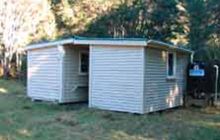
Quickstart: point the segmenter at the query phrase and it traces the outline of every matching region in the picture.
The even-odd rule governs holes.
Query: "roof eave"
[[[153,40],[128,40],[124,40],[120,39],[116,40],[105,40],[101,39],[77,38],[67,38],[69,39],[64,39],[51,42],[46,42],[42,43],[34,44],[28,46],[23,50],[29,50],[42,48],[46,47],[50,47],[62,45],[67,44],[84,45],[97,45],[122,46],[146,46],[150,45],[159,47],[162,49],[171,49],[183,52],[192,54],[193,52],[193,51],[186,49],[177,47],[177,46],[159,41]]]
[[[45,47],[49,47],[61,45],[66,44],[70,44],[74,43],[74,39],[73,38],[69,38],[69,39],[58,40],[58,41],[40,43],[29,45],[25,48],[26,51],[34,49],[44,48]]]
[[[155,45],[156,45],[163,49],[177,50],[178,51],[191,54],[194,52],[192,51],[187,49],[181,48],[171,44],[165,43],[160,41],[152,40],[148,40],[147,43],[148,45],[152,45],[150,44]],[[167,48],[164,48],[165,47]]]

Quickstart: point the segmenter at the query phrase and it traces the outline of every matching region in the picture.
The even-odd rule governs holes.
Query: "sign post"
[[[218,98],[217,100],[218,96],[218,84],[219,70],[219,66],[218,65],[214,65],[215,70],[216,68],[216,73],[215,86],[215,102],[217,105]]]

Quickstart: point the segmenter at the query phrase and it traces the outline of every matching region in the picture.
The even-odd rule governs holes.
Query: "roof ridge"
[[[142,38],[130,37],[86,37],[78,36],[74,36],[74,39],[81,40],[124,40],[139,41],[146,41],[147,39],[146,38]]]

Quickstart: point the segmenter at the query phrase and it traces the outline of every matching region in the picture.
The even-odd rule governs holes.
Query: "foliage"
[[[120,1],[116,0],[107,1],[103,0],[92,0],[94,1],[88,0],[71,0],[73,1],[63,0],[58,1],[56,0],[52,0],[51,3],[52,6],[52,10],[55,16],[58,30],[58,35],[61,36],[66,36],[74,34],[78,34],[86,30],[86,28],[92,21],[106,13],[110,12],[111,8],[117,6]]]
[[[220,60],[220,36],[215,35],[211,35],[204,48],[199,48],[198,52],[197,50],[195,54],[195,55],[198,60],[208,61],[213,60]]]
[[[14,56],[22,53],[22,49],[21,48],[29,43],[31,35],[34,36],[39,33],[37,28],[40,23],[41,25],[46,18],[47,21],[48,17],[47,15],[50,9],[50,6],[49,6],[47,1],[38,0],[34,1],[22,0],[17,1],[15,0],[1,0],[0,3],[1,8],[0,9],[0,35],[1,61],[2,66],[3,64],[4,71],[4,75],[7,76],[11,67],[10,65]],[[44,31],[49,31],[49,29],[48,28]],[[51,28],[52,28],[52,26],[48,26]],[[19,57],[16,58],[19,59]]]
[[[179,22],[178,18],[181,12],[177,9],[176,4],[177,6],[178,2],[173,0],[167,1],[160,0],[152,1],[135,0],[131,1],[126,1],[119,6],[118,8],[114,9],[109,13],[99,18],[92,24],[90,26],[86,33],[87,34],[95,36],[100,36],[123,37],[144,37],[156,39],[166,41],[170,41],[178,36],[178,35],[183,34],[183,26]]]
[[[195,52],[195,59],[200,60],[206,61],[214,59],[220,59],[220,57],[219,50],[220,52],[219,43],[219,35],[220,37],[219,27],[220,19],[219,21],[220,9],[220,3],[216,0],[211,0],[207,1],[203,0],[186,0],[185,3],[186,3],[186,7],[189,17],[189,29],[190,29],[188,37],[189,39],[189,45]]]
[[[37,25],[45,18],[47,13],[49,9],[47,3],[40,0],[36,1],[31,1],[23,0],[15,1],[11,0],[7,1],[8,0],[2,0],[1,3],[2,8],[0,12],[1,18],[0,23],[1,21],[0,28],[0,33],[2,36],[1,41],[6,50],[6,52],[5,50],[6,56],[10,56],[12,59],[13,55],[11,54],[15,53],[18,48],[27,44],[30,35],[35,33],[37,29]],[[38,11],[41,10],[40,12]]]
[[[68,35],[77,35],[101,37],[145,37],[149,39],[155,39],[181,45],[186,45],[195,51],[195,59],[200,60],[204,60],[219,59],[219,47],[218,42],[214,41],[220,34],[220,30],[219,26],[220,20],[220,3],[216,0],[171,0],[167,1],[161,0],[118,0],[107,1],[99,0],[94,0],[92,3],[88,0],[68,0],[63,0],[59,1],[55,0],[52,3],[52,9],[55,14],[59,36]],[[212,55],[213,52],[215,56]]]
[[[134,0],[113,0],[109,1],[105,0],[36,0],[21,0],[17,1],[13,0],[0,0],[0,57],[1,63],[7,66],[8,68],[13,56],[21,53],[21,48],[32,42],[36,42],[54,39],[59,37],[76,35],[102,37],[145,37],[149,39],[154,39],[187,46],[195,51],[195,59],[200,60],[205,60],[220,59],[219,51],[220,23],[220,5],[219,0]]]

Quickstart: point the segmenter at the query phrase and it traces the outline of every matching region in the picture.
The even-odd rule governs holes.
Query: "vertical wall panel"
[[[185,54],[178,53],[177,51],[176,55],[177,57],[176,65],[177,63],[176,70],[176,75],[175,79],[167,79],[167,51],[162,50],[158,49],[146,48],[145,53],[146,51],[145,64],[145,74],[144,95],[144,104],[145,112],[149,112],[161,110],[178,106],[182,105],[183,101],[183,93],[185,92],[186,86],[186,70],[189,58],[189,56]]]
[[[46,100],[51,101],[58,101],[60,96],[60,87],[61,81],[60,77],[61,72],[60,67],[60,63],[61,59],[60,58],[60,54],[57,48],[58,47],[47,47],[49,48],[36,49],[28,51],[28,96],[34,99]]]
[[[91,57],[90,64],[90,95],[90,107],[93,107],[103,109],[118,111],[131,112],[142,113],[143,109],[143,79],[144,75],[143,73],[144,47],[127,47],[123,46],[119,47],[109,46],[93,46],[90,50],[90,59]]]

